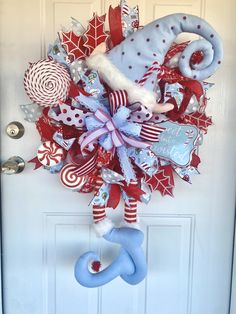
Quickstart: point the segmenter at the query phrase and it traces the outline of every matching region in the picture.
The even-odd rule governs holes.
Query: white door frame
[[[1,253],[0,258],[0,314],[3,314],[3,302],[2,298],[3,294],[2,277],[2,249],[2,225],[0,222],[0,255]],[[2,221],[1,218],[0,216],[0,221]],[[0,207],[1,209],[1,205],[0,203]],[[0,213],[1,215],[1,210]]]
[[[236,218],[235,216],[235,220],[234,237],[234,250],[233,254],[232,269],[232,281],[231,296],[230,313],[231,314],[236,314]]]

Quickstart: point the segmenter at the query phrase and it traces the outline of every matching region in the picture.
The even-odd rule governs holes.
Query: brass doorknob
[[[17,174],[23,171],[25,167],[25,162],[21,157],[17,156],[14,156],[10,158],[5,162],[1,165],[1,173],[9,175],[16,174]]]

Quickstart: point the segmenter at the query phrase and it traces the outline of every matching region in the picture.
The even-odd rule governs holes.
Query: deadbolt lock
[[[6,132],[8,136],[14,139],[18,139],[22,137],[23,136],[25,131],[24,127],[21,123],[17,121],[14,121],[10,123],[6,126]]]

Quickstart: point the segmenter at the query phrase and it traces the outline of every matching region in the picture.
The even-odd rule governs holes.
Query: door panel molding
[[[88,313],[105,313],[107,309],[112,307],[118,300],[122,300],[119,309],[121,313],[128,309],[130,314],[144,314],[151,313],[150,305],[155,301],[162,314],[166,314],[174,312],[185,314],[191,313],[192,281],[193,271],[193,262],[195,231],[195,215],[157,214],[140,214],[141,220],[141,226],[145,236],[145,242],[143,246],[149,269],[149,275],[141,284],[131,287],[119,278],[109,284],[97,289],[86,289],[77,283],[73,275],[73,269],[77,258],[86,251],[91,250],[97,252],[101,259],[103,269],[115,259],[120,246],[109,243],[101,238],[97,238],[90,223],[92,219],[91,214],[67,213],[59,212],[57,213],[43,213],[43,231],[44,237],[42,254],[43,268],[44,314],[56,314],[56,308],[68,308],[70,302],[74,303],[74,311],[70,314],[76,314],[82,301]],[[121,288],[117,292],[117,283]]]

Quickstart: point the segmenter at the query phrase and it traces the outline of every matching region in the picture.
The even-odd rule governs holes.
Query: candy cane
[[[138,84],[141,86],[143,86],[148,79],[153,73],[157,71],[159,72],[161,67],[159,63],[160,62],[154,61],[151,66],[152,67],[149,67],[147,71],[144,75],[141,80],[138,81]]]

